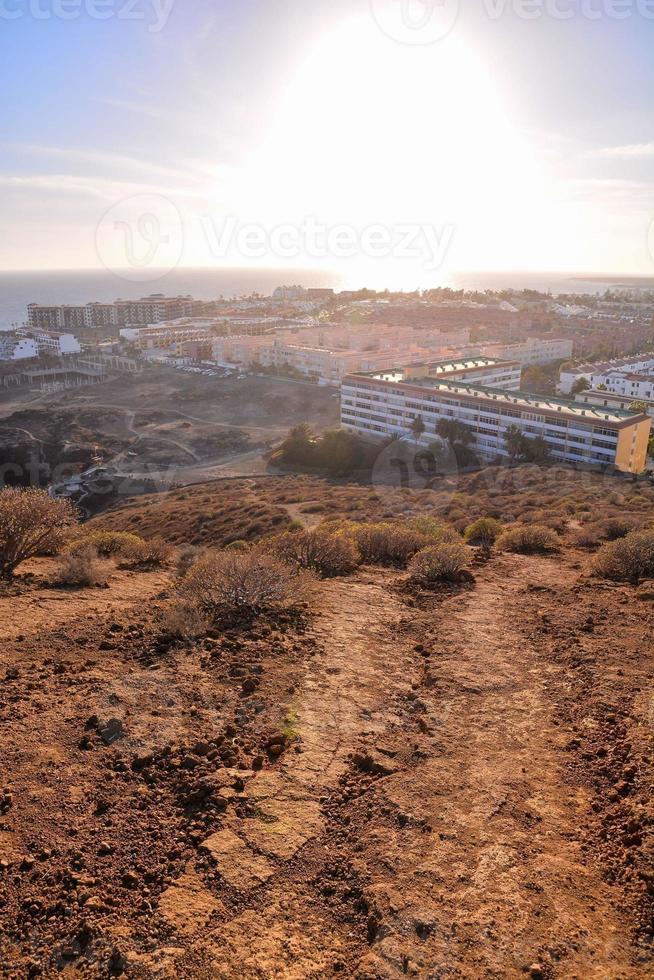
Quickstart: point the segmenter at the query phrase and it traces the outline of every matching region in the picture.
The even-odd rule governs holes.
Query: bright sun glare
[[[346,21],[319,40],[300,63],[290,68],[282,91],[275,94],[269,125],[233,192],[246,217],[263,216],[268,223],[299,222],[309,213],[328,225],[344,221],[362,228],[372,223],[428,222],[438,228],[449,224],[455,229],[450,259],[455,266],[472,268],[490,253],[497,268],[516,260],[521,244],[520,225],[534,216],[534,202],[542,198],[542,179],[525,140],[511,127],[492,77],[475,51],[457,36],[423,48],[410,47],[390,40],[368,19]],[[348,267],[354,279],[365,270]],[[385,263],[384,276],[394,273]]]

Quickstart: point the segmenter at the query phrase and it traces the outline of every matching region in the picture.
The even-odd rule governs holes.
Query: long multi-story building
[[[188,296],[167,297],[162,294],[154,294],[150,296],[133,300],[118,299],[113,303],[103,303],[93,302],[82,305],[52,305],[28,304],[28,324],[33,329],[58,330],[69,330],[107,326],[123,326],[131,324],[153,324],[168,320],[195,315],[202,312],[203,303]]]
[[[506,438],[508,429],[514,425],[527,437],[543,437],[552,459],[563,462],[608,467],[630,473],[639,473],[645,468],[651,420],[647,414],[626,412],[524,393],[511,387],[492,387],[492,373],[499,371],[501,362],[496,362],[492,369],[471,381],[456,377],[443,366],[438,374],[432,370],[380,372],[373,374],[352,374],[344,378],[341,390],[341,420],[343,427],[369,439],[383,439],[392,436],[406,436],[413,421],[420,416],[426,428],[419,441],[427,446],[437,440],[437,426],[441,419],[457,420],[469,428],[479,457],[489,460],[510,455]]]

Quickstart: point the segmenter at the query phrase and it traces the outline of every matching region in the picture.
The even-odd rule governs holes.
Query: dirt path
[[[481,574],[475,591],[446,600],[425,644],[428,656],[421,683],[422,724],[428,731],[420,740],[413,770],[404,769],[378,784],[382,797],[402,811],[405,828],[385,834],[378,848],[368,848],[367,870],[375,882],[383,924],[369,961],[373,976],[394,976],[404,970],[426,976],[520,976],[526,973],[555,977],[611,978],[645,976],[628,941],[629,926],[616,909],[610,889],[584,856],[577,830],[589,800],[583,794],[573,792],[563,779],[564,747],[571,736],[552,723],[549,683],[554,669],[541,662],[516,629],[526,589],[540,588],[575,573],[547,560],[505,557]]]
[[[286,724],[302,739],[278,767],[249,780],[246,793],[254,808],[253,819],[230,818],[203,846],[234,899],[229,910],[211,907],[212,894],[194,877],[164,899],[164,907],[177,894],[185,908],[183,932],[196,937],[174,966],[175,976],[299,980],[334,975],[362,977],[525,977],[631,978],[651,976],[629,943],[629,928],[599,870],[584,858],[578,828],[589,799],[566,784],[563,773],[568,734],[553,723],[550,687],[557,668],[539,660],[517,630],[520,607],[529,593],[577,573],[556,562],[506,556],[480,570],[476,588],[411,610],[394,591],[395,573],[365,570],[354,580],[326,583],[326,604],[315,631],[319,652],[308,663]],[[216,913],[221,922],[207,929],[207,920]]]

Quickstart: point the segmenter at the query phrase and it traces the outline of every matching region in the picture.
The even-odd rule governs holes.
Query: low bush
[[[163,629],[171,636],[186,641],[191,641],[206,634],[211,625],[211,618],[196,603],[185,600],[177,600],[167,607],[163,615],[161,624]]]
[[[206,549],[193,545],[184,545],[177,551],[176,568],[177,577],[182,578],[186,575],[191,567],[202,557],[206,554]]]
[[[580,528],[573,533],[571,538],[573,545],[582,548],[591,550],[599,547],[602,539],[602,529],[596,525],[591,524]]]
[[[251,546],[247,541],[241,539],[237,539],[232,541],[225,545],[225,550],[240,552],[244,552],[249,550]]]
[[[635,530],[634,522],[618,516],[614,516],[603,521],[601,526],[603,538],[610,542],[625,537],[630,533]]]
[[[602,546],[595,556],[593,565],[595,573],[602,577],[618,581],[638,582],[642,578],[654,576],[654,531],[650,530],[630,532],[627,536],[607,543]]]
[[[428,515],[418,515],[407,520],[405,525],[409,530],[414,531],[422,535],[431,544],[436,544],[442,541],[460,541],[460,536],[452,526],[442,523]]]
[[[104,558],[120,557],[128,551],[135,548],[144,543],[143,537],[129,532],[99,530],[86,533],[72,540],[66,547],[68,553],[84,552],[90,547],[94,549],[98,555]]]
[[[482,517],[466,527],[464,534],[464,539],[470,544],[479,546],[487,550],[490,550],[502,532],[503,528],[501,522],[491,517]]]
[[[250,620],[262,614],[301,607],[312,597],[316,581],[311,573],[304,571],[297,572],[273,556],[254,551],[243,553],[223,551],[200,559],[177,585],[181,597],[194,605],[213,621],[224,619],[242,621]]]
[[[106,586],[108,582],[110,565],[108,561],[100,559],[96,550],[90,546],[87,549],[64,553],[58,558],[57,565],[51,580],[53,585],[64,587],[95,587]]]
[[[401,524],[381,523],[359,525],[354,532],[354,540],[364,563],[369,564],[393,565],[405,567],[410,558],[424,547],[428,542],[426,536],[415,530]]]
[[[551,529],[542,525],[533,524],[529,525],[517,525],[504,531],[496,541],[498,550],[524,554],[546,554],[560,551],[561,541],[557,534]]]
[[[420,585],[427,586],[442,581],[454,581],[466,567],[468,563],[470,554],[468,548],[460,541],[445,541],[426,548],[414,555],[409,563],[410,579]]]
[[[119,555],[119,567],[130,569],[141,569],[159,567],[166,564],[171,560],[173,553],[173,547],[162,539],[154,538],[146,540],[140,539],[124,546]]]
[[[264,550],[287,564],[312,571],[324,578],[349,575],[356,569],[360,561],[360,555],[353,541],[343,534],[333,534],[321,529],[314,530],[301,530],[283,533],[264,543]]]

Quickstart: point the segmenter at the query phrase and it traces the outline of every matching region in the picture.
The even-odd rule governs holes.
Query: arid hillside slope
[[[0,714],[3,774],[0,789],[0,976],[28,976],[237,978],[422,977],[642,978],[654,975],[652,952],[652,603],[654,588],[601,583],[589,577],[585,552],[570,547],[552,559],[505,554],[475,561],[475,582],[427,592],[408,587],[404,571],[364,566],[350,578],[322,581],[315,611],[304,619],[257,623],[248,630],[214,628],[200,643],[172,644],[161,625],[173,586],[166,573],[116,573],[107,589],[67,593],[38,587],[47,561],[36,563],[25,597],[0,596]]]

